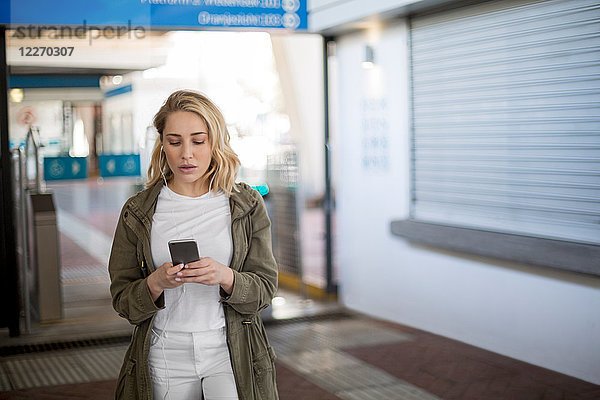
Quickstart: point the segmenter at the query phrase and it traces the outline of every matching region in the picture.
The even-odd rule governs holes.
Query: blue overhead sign
[[[127,27],[132,30],[138,27],[154,29],[192,29],[213,28],[236,29],[260,29],[307,30],[307,17],[306,0],[97,0],[93,1],[75,0],[50,1],[44,0],[13,0],[4,2],[0,7],[0,23],[19,26],[36,25],[67,25],[86,26],[89,30],[96,26],[112,26],[116,28]]]
[[[130,176],[140,176],[141,174],[140,154],[108,155],[99,155],[99,164],[98,162],[101,177]]]
[[[48,181],[51,180],[62,180],[83,179],[87,178],[87,157],[71,157],[65,156],[63,157],[45,157],[43,161],[44,169],[44,180]]]

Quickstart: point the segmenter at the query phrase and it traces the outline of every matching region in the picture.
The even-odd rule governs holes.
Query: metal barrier
[[[25,324],[25,333],[31,332],[31,307],[30,300],[32,296],[31,290],[32,270],[30,257],[29,240],[29,216],[27,203],[25,165],[25,158],[23,150],[20,147],[12,151],[13,170],[15,186],[14,201],[15,207],[17,256],[19,265],[19,274],[21,301],[22,311]]]
[[[52,193],[44,192],[40,174],[38,128],[30,127],[24,147],[12,150],[12,155],[15,186],[15,215],[17,231],[17,252],[18,256],[22,314],[25,325],[25,332],[31,332],[31,320],[47,321],[62,318],[62,300],[60,284],[60,265],[59,256],[58,233],[55,208]],[[33,163],[34,167],[34,179],[30,179],[30,168]]]
[[[40,322],[62,319],[62,300],[60,278],[60,258],[56,212],[52,193],[30,193],[30,203],[33,226],[34,248],[34,269],[37,282],[37,293]]]
[[[26,189],[31,189],[31,184],[29,181],[29,175],[30,155],[33,155],[33,162],[35,162],[35,184],[34,188],[37,193],[42,191],[40,168],[39,157],[39,150],[40,146],[39,139],[39,128],[30,125],[28,131],[26,138],[24,150],[25,154],[25,181]]]

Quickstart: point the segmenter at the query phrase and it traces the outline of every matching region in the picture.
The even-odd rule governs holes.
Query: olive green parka
[[[234,286],[230,296],[221,289],[221,303],[224,308],[228,346],[233,370],[240,400],[267,400],[278,399],[274,364],[275,354],[268,341],[259,312],[268,306],[277,288],[277,266],[272,253],[270,223],[263,200],[259,193],[244,183],[237,183],[229,199],[232,225],[233,254],[230,266],[234,272]],[[155,270],[152,260],[150,245],[151,224],[157,201],[163,183],[159,182],[128,199],[121,212],[114,238],[108,267],[111,280],[110,288],[113,306],[120,316],[127,319],[135,328],[118,378],[115,399],[152,399],[152,388],[148,364],[148,356],[150,344],[150,329],[157,311],[164,308],[164,295],[153,301],[146,282],[147,276]]]

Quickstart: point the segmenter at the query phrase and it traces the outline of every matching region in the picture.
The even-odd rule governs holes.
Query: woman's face
[[[173,173],[172,189],[179,189],[180,194],[195,196],[200,195],[208,191],[208,182],[202,179],[210,164],[211,158],[211,148],[208,135],[208,129],[203,119],[193,112],[177,111],[168,115],[163,133],[163,147],[168,165]]]

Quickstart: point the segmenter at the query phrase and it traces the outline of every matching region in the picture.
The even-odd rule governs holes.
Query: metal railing
[[[22,313],[25,325],[25,332],[29,334],[31,326],[30,283],[31,267],[29,239],[28,235],[29,227],[29,220],[26,190],[26,171],[24,150],[22,148],[12,149],[12,156],[15,187],[14,199],[15,215],[14,213],[16,232],[17,256],[19,264],[19,276],[21,297]]]
[[[30,236],[31,218],[28,202],[28,196],[29,192],[41,193],[42,187],[39,158],[40,154],[39,131],[38,127],[30,126],[26,138],[25,145],[11,151],[15,184],[14,189],[15,225],[17,233],[17,254],[19,265],[19,274],[22,312],[26,333],[31,333],[32,307],[31,301],[34,279],[34,270],[31,257],[32,245]],[[31,164],[35,164],[33,180],[29,178]]]

